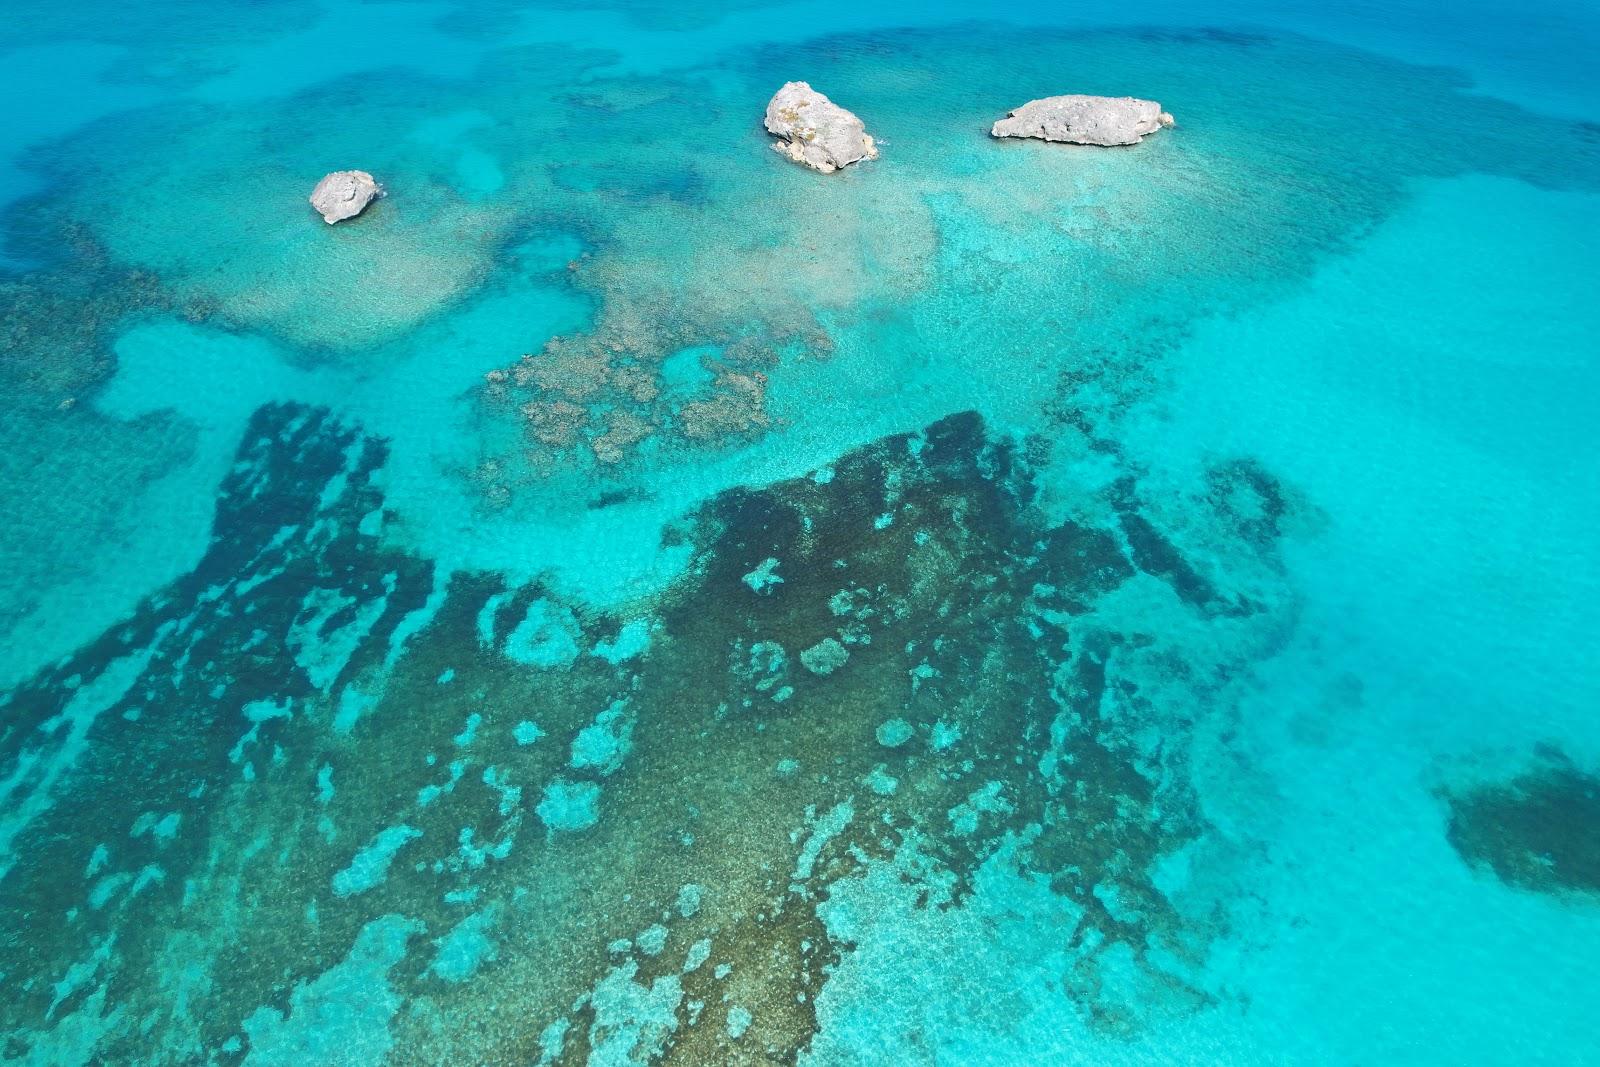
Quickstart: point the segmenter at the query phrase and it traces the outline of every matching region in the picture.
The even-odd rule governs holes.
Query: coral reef
[[[1232,539],[1228,573],[1206,565],[1215,596],[1187,597],[1185,552],[1150,525],[1144,564],[1112,526],[1046,521],[1025,443],[991,436],[976,415],[959,415],[846,455],[828,474],[717,497],[684,530],[695,551],[686,575],[627,622],[483,575],[456,574],[440,589],[429,565],[377,547],[381,447],[315,410],[279,406],[257,415],[223,496],[211,550],[198,569],[95,644],[11,694],[2,768],[23,798],[5,824],[5,909],[31,936],[2,948],[6,973],[61,974],[99,950],[95,972],[68,993],[41,981],[18,990],[2,1025],[17,1050],[50,1017],[100,1026],[106,1056],[135,1059],[145,1050],[295,1047],[344,967],[384,973],[386,1006],[352,1018],[366,1039],[424,1060],[534,1058],[560,1034],[565,1057],[612,1048],[682,1063],[727,1059],[738,1046],[792,1059],[816,1037],[815,1000],[849,948],[818,909],[830,886],[884,863],[907,864],[929,907],[959,905],[986,863],[1044,880],[1076,918],[1057,942],[1073,963],[1066,993],[1089,1025],[1118,1030],[1216,997],[1194,973],[1227,907],[1178,900],[1158,886],[1161,857],[1200,845],[1206,823],[1185,777],[1186,713],[1282,624],[1260,596],[1245,613],[1223,590],[1278,574],[1276,539]],[[1146,975],[1137,1001],[1111,991],[1108,967]],[[134,833],[108,836],[103,813],[114,794]],[[1208,623],[1193,647],[1159,612]],[[1128,616],[1119,599],[1167,605]],[[1138,508],[1136,487],[1120,486],[1121,509]],[[87,906],[39,910],[90,892]],[[765,564],[781,582],[747,582]]]

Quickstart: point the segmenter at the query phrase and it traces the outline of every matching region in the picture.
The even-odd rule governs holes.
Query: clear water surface
[[[0,33],[0,376],[0,1062],[26,1064],[1299,1064],[1600,1062],[1600,476],[1592,441],[1600,416],[1600,11],[1583,2],[1010,4],[570,0],[13,2]],[[992,141],[987,124],[1025,100],[1070,91],[1156,98],[1179,123],[1128,150]],[[824,178],[769,152],[759,115],[785,80],[805,79],[864,117],[882,157]],[[325,171],[372,170],[391,194],[356,220],[328,228],[304,201]]]

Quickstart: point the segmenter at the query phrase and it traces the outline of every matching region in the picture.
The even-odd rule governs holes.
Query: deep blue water
[[[1004,17],[955,4],[585,2],[20,4],[1,32],[0,500],[0,1063],[733,1063],[1599,1063],[1600,845],[1600,301],[1599,12],[1583,4],[1013,6]],[[1127,149],[992,140],[987,126],[1024,100],[1071,91],[1158,99],[1178,123]],[[804,78],[865,120],[881,156],[825,176],[769,152],[765,102],[784,81]],[[323,173],[365,168],[389,191],[360,217],[329,228],[305,202]]]

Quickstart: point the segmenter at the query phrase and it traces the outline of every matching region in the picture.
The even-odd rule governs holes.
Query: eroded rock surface
[[[320,180],[309,197],[309,202],[329,225],[358,215],[374,200],[385,196],[384,190],[368,172],[357,170],[331,172]]]
[[[1073,94],[1033,100],[1009,113],[992,127],[991,134],[997,138],[1036,138],[1048,141],[1105,146],[1136,144],[1149,134],[1175,123],[1157,102],[1129,97],[1116,98]]]
[[[853,113],[833,103],[828,97],[802,81],[786,83],[769,102],[765,115],[765,128],[780,139],[772,148],[796,162],[824,173],[830,173],[863,159],[875,159],[878,155],[873,137],[866,133],[863,121]]]

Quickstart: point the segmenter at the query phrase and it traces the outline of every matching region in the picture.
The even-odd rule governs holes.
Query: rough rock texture
[[[862,159],[875,159],[878,153],[873,138],[866,133],[863,121],[851,112],[840,107],[802,81],[786,83],[769,102],[765,116],[765,129],[781,139],[772,147],[794,161],[828,174]]]
[[[1083,95],[1064,95],[1030,101],[994,124],[991,132],[994,137],[1040,138],[1047,141],[1106,146],[1135,144],[1154,131],[1175,124],[1172,116],[1162,110],[1159,103],[1130,97],[1115,98]]]
[[[369,173],[357,170],[331,172],[320,180],[309,197],[309,202],[329,225],[359,215],[370,202],[385,195],[384,190]]]

